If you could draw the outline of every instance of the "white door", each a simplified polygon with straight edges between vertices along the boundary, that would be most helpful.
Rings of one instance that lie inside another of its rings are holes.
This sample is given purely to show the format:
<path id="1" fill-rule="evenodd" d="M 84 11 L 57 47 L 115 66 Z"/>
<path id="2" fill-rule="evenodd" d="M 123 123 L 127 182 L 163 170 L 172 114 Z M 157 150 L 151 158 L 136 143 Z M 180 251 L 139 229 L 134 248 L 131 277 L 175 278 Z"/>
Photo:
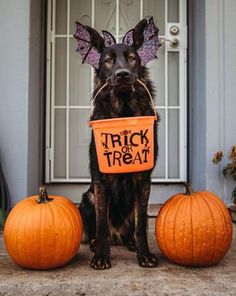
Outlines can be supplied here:
<path id="1" fill-rule="evenodd" d="M 160 118 L 158 137 L 159 147 L 159 155 L 157 164 L 153 174 L 153 182 L 176 182 L 185 181 L 187 168 L 186 133 L 187 128 L 186 111 L 186 92 L 187 88 L 186 79 L 186 50 L 187 44 L 186 9 L 186 0 L 48 0 L 48 7 L 47 69 L 47 101 L 46 166 L 46 182 L 76 183 L 81 182 L 89 182 L 90 178 L 89 171 L 88 149 L 90 138 L 90 130 L 87 124 L 90 110 L 90 100 L 92 89 L 93 71 L 89 65 L 81 63 L 80 55 L 76 51 L 76 42 L 73 37 L 75 29 L 75 20 L 100 30 L 105 29 L 113 34 L 118 40 L 142 18 L 153 16 L 156 23 L 160 30 L 159 32 L 163 45 L 158 52 L 158 59 L 147 64 L 151 71 L 151 77 L 156 86 L 157 94 L 156 98 L 157 108 Z"/>

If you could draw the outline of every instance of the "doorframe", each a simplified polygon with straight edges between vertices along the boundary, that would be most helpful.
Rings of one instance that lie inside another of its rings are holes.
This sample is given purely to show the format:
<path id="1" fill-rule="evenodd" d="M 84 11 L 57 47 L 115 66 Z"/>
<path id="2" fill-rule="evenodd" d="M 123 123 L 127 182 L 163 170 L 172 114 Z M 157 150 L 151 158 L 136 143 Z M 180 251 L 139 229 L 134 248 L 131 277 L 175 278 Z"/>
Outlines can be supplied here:
<path id="1" fill-rule="evenodd" d="M 179 26 L 181 34 L 177 36 L 180 40 L 181 47 L 176 49 L 172 48 L 168 42 L 165 45 L 165 82 L 168 78 L 167 52 L 179 51 L 179 61 L 180 65 L 179 70 L 180 83 L 179 88 L 179 126 L 184 128 L 180 128 L 179 141 L 179 178 L 168 178 L 168 136 L 165 137 L 165 178 L 153 178 L 153 183 L 164 183 L 182 182 L 187 180 L 187 99 L 187 23 L 187 0 L 179 0 L 180 9 L 179 18 L 179 23 L 166 23 L 165 34 L 165 39 L 173 39 L 173 35 L 170 34 L 170 27 L 174 25 Z M 54 141 L 54 131 L 51 123 L 54 122 L 54 112 L 52 112 L 52 103 L 54 107 L 54 103 L 52 101 L 55 96 L 55 86 L 51 83 L 55 78 L 55 72 L 51 70 L 55 68 L 55 53 L 55 42 L 52 42 L 55 35 L 54 29 L 55 19 L 55 0 L 48 0 L 48 9 L 47 22 L 51 25 L 47 25 L 47 74 L 46 87 L 47 91 L 46 96 L 46 131 L 45 164 L 45 179 L 46 183 L 58 182 L 59 183 L 74 183 L 72 182 L 86 183 L 90 182 L 90 178 L 67 178 L 55 178 L 52 176 L 54 171 L 54 157 L 53 153 Z M 165 134 L 168 135 L 168 112 L 172 106 L 168 106 L 168 86 L 166 82 L 165 97 L 165 110 Z M 68 59 L 69 34 L 67 31 L 67 61 Z M 67 116 L 66 125 L 68 129 L 68 113 L 69 107 L 66 108 Z M 69 158 L 67 150 L 66 157 L 66 161 L 68 164 Z M 68 0 L 67 5 L 67 9 L 71 8 Z M 68 176 L 68 166 L 67 164 L 66 172 L 66 176 Z M 166 15 L 165 18 L 168 19 L 167 15 L 168 13 L 167 9 L 165 11 Z M 165 0 L 165 5 L 167 6 L 168 0 Z M 67 62 L 67 72 L 69 71 Z M 68 140 L 68 130 L 67 132 L 67 142 Z M 92 9 L 94 10 L 94 5 L 92 5 Z M 175 109 L 178 107 L 173 107 Z"/>

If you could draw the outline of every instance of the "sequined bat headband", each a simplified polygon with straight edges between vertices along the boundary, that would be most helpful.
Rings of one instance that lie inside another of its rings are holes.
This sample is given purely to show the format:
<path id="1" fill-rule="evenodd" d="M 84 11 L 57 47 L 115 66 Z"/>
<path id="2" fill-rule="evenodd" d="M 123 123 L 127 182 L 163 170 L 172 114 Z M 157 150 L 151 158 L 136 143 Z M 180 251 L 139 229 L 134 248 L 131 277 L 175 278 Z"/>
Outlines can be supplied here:
<path id="1" fill-rule="evenodd" d="M 136 27 L 128 31 L 123 38 L 122 43 L 133 47 L 137 50 L 137 54 L 139 55 L 142 67 L 144 66 L 150 61 L 157 58 L 156 53 L 161 44 L 158 37 L 158 29 L 154 23 L 152 16 L 149 20 L 144 19 L 137 24 Z M 108 48 L 116 43 L 115 39 L 112 34 L 107 31 L 103 30 L 103 39 L 98 32 L 93 29 L 89 27 L 77 22 L 76 25 L 76 31 L 74 36 L 77 40 L 78 44 L 77 51 L 81 54 L 82 58 L 82 63 L 87 63 L 91 65 L 96 69 L 100 68 L 99 67 L 99 61 L 104 47 Z M 141 41 L 136 42 L 136 38 L 137 34 L 142 35 Z M 99 40 L 100 46 L 97 45 Z"/>

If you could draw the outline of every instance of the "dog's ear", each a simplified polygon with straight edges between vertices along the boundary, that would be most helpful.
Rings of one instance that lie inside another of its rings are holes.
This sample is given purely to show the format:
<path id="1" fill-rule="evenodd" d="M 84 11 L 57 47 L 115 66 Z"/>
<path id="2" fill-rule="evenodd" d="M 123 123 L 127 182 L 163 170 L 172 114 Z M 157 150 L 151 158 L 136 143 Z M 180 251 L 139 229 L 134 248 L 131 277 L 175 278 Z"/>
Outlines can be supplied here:
<path id="1" fill-rule="evenodd" d="M 148 22 L 146 19 L 141 20 L 135 27 L 135 28 L 127 32 L 124 37 L 122 42 L 131 46 L 136 50 L 139 56 L 141 61 L 141 65 L 144 66 L 150 61 L 157 58 L 156 53 L 158 49 L 161 45 L 159 40 L 158 35 L 159 30 L 154 23 L 153 18 L 154 17 L 151 17 Z"/>
<path id="2" fill-rule="evenodd" d="M 82 63 L 87 63 L 91 65 L 96 69 L 100 68 L 99 67 L 99 61 L 100 57 L 105 45 L 104 40 L 100 34 L 94 29 L 88 26 L 85 26 L 80 23 L 76 22 L 76 31 L 74 35 L 74 36 L 78 42 L 78 46 L 76 50 L 77 51 L 81 54 L 82 58 Z"/>
<path id="3" fill-rule="evenodd" d="M 109 32 L 105 30 L 102 30 L 104 40 L 105 46 L 106 47 L 112 46 L 112 45 L 116 44 L 116 41 L 113 35 Z"/>
<path id="4" fill-rule="evenodd" d="M 144 41 L 144 32 L 147 27 L 148 23 L 149 22 L 145 19 L 143 19 L 137 24 L 133 30 L 133 47 L 137 50 L 143 45 Z"/>

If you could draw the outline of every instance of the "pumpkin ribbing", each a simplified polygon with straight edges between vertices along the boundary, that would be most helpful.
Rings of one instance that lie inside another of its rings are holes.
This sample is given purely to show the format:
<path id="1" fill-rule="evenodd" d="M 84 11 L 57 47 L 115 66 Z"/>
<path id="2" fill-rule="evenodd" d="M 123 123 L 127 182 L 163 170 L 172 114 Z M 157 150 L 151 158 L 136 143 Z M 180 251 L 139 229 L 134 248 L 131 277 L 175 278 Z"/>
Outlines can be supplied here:
<path id="1" fill-rule="evenodd" d="M 15 206 L 10 213 L 5 224 L 4 235 L 5 244 L 9 254 L 16 263 L 22 266 L 37 269 L 45 269 L 54 268 L 65 264 L 74 257 L 78 250 L 82 235 L 82 221 L 78 210 L 74 204 L 69 200 L 63 197 L 57 196 L 50 196 L 50 202 L 38 203 L 38 196 L 32 196 L 22 201 Z"/>
<path id="2" fill-rule="evenodd" d="M 170 198 L 161 208 L 156 221 L 156 237 L 159 246 L 164 255 L 174 262 L 185 265 L 192 265 L 199 266 L 212 265 L 220 261 L 229 249 L 232 239 L 232 223 L 229 214 L 222 201 L 215 195 L 209 192 L 192 192 L 191 190 L 186 194 L 178 194 Z"/>

